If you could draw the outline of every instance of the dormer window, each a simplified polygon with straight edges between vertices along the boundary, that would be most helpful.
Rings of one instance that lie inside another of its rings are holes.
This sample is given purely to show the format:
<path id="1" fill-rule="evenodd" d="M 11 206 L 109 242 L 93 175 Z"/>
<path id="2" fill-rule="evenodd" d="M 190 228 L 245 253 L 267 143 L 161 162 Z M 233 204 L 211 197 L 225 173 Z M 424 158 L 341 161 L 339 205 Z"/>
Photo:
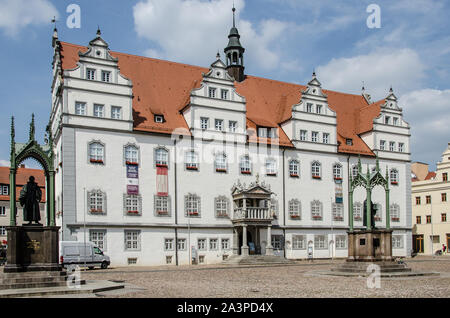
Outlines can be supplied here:
<path id="1" fill-rule="evenodd" d="M 389 125 L 390 123 L 390 116 L 385 116 L 385 124 Z"/>
<path id="2" fill-rule="evenodd" d="M 313 104 L 309 103 L 307 105 L 307 112 L 312 113 L 313 111 Z"/>
<path id="3" fill-rule="evenodd" d="M 317 114 L 321 114 L 322 112 L 322 105 L 316 105 L 316 112 Z"/>
<path id="4" fill-rule="evenodd" d="M 157 123 L 163 123 L 164 121 L 164 116 L 162 115 L 155 115 L 154 117 L 154 121 Z"/>
<path id="5" fill-rule="evenodd" d="M 95 69 L 92 69 L 88 68 L 86 72 L 86 79 L 89 80 L 95 80 Z"/>
<path id="6" fill-rule="evenodd" d="M 351 138 L 347 138 L 346 141 L 346 145 L 352 146 L 353 144 L 353 140 Z"/>
<path id="7" fill-rule="evenodd" d="M 111 72 L 107 71 L 102 71 L 102 81 L 105 82 L 110 82 L 111 74 Z"/>
<path id="8" fill-rule="evenodd" d="M 275 128 L 263 127 L 258 127 L 258 137 L 263 138 L 276 138 L 276 130 Z"/>
<path id="9" fill-rule="evenodd" d="M 209 88 L 209 97 L 212 98 L 216 98 L 216 88 Z"/>
<path id="10" fill-rule="evenodd" d="M 398 122 L 399 122 L 397 117 L 393 117 L 393 125 L 398 126 Z"/>

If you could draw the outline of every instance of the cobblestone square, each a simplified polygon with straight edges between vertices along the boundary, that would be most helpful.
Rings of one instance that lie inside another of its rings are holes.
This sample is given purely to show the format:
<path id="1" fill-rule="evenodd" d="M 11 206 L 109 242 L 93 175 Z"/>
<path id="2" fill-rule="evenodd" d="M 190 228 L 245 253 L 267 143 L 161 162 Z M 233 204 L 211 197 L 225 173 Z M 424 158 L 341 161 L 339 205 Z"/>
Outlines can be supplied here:
<path id="1" fill-rule="evenodd" d="M 367 278 L 361 277 L 348 277 L 320 276 L 315 272 L 328 270 L 344 260 L 319 260 L 312 263 L 305 261 L 299 261 L 292 265 L 280 266 L 269 266 L 235 267 L 218 265 L 167 267 L 144 267 L 112 268 L 105 270 L 90 270 L 81 272 L 81 278 L 88 280 L 107 280 L 124 281 L 127 285 L 126 290 L 100 293 L 89 297 L 163 298 L 293 298 L 348 297 L 352 298 L 379 297 L 395 298 L 414 297 L 425 298 L 450 297 L 450 257 L 446 256 L 439 257 L 417 257 L 413 259 L 406 259 L 407 264 L 414 271 L 440 272 L 439 276 L 410 277 L 398 278 L 381 278 L 381 288 L 371 289 L 367 287 Z"/>

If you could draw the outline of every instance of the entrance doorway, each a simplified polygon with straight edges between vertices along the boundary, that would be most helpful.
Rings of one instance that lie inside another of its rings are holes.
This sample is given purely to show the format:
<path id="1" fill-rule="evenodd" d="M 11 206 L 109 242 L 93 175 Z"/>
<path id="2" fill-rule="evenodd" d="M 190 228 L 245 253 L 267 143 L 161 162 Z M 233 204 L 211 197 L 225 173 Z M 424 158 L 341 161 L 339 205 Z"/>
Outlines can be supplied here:
<path id="1" fill-rule="evenodd" d="M 413 249 L 415 253 L 424 253 L 424 243 L 423 245 L 424 236 L 422 235 L 413 235 Z"/>
<path id="2" fill-rule="evenodd" d="M 249 255 L 261 255 L 261 246 L 259 240 L 260 237 L 259 232 L 259 228 L 255 227 L 248 227 L 247 230 L 247 245 L 249 248 Z M 238 251 L 239 255 L 243 255 L 241 250 L 243 241 L 243 234 L 242 230 L 243 229 L 239 230 L 239 234 Z"/>

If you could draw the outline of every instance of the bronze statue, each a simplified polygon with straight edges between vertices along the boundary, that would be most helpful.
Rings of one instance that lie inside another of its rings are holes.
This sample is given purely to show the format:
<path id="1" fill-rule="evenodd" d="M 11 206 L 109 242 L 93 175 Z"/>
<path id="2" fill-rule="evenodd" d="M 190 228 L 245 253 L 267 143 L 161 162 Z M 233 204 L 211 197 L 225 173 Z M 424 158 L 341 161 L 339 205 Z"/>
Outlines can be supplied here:
<path id="1" fill-rule="evenodd" d="M 377 205 L 372 202 L 370 202 L 371 206 L 371 224 L 372 228 L 375 228 L 375 216 L 377 212 Z M 367 199 L 365 199 L 363 205 L 363 225 L 366 226 L 367 226 L 367 217 L 366 213 L 367 209 Z"/>
<path id="2" fill-rule="evenodd" d="M 23 207 L 23 211 L 24 221 L 30 222 L 27 225 L 31 225 L 33 221 L 37 224 L 41 224 L 38 222 L 41 220 L 40 213 L 39 203 L 42 196 L 42 192 L 35 181 L 34 176 L 30 176 L 28 183 L 21 189 L 20 194 L 19 201 L 22 207 Z"/>

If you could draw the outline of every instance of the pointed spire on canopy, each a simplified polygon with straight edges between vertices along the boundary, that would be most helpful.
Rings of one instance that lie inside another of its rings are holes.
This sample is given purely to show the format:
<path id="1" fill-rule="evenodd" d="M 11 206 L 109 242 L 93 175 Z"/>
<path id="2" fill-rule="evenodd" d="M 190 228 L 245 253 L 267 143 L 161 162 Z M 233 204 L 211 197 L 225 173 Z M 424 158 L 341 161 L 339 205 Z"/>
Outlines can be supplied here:
<path id="1" fill-rule="evenodd" d="M 235 10 L 234 0 L 233 2 L 233 6 L 232 10 L 233 14 L 233 28 L 235 28 L 235 14 L 236 8 Z"/>
<path id="2" fill-rule="evenodd" d="M 99 37 L 101 36 L 101 31 L 99 26 L 98 24 L 98 28 L 96 33 L 98 38 Z"/>
<path id="3" fill-rule="evenodd" d="M 29 139 L 30 141 L 35 140 L 35 127 L 34 116 L 34 112 L 32 115 L 32 120 L 30 124 Z"/>

